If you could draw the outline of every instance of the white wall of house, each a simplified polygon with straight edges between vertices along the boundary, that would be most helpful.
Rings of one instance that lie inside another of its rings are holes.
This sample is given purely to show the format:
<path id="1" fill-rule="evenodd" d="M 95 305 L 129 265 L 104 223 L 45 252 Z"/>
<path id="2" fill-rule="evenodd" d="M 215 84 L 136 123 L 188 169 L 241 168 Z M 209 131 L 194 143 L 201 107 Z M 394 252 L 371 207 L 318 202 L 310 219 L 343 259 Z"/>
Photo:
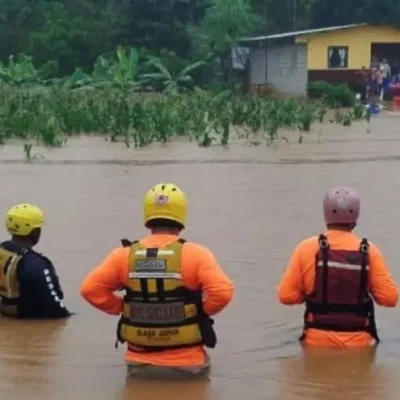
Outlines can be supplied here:
<path id="1" fill-rule="evenodd" d="M 256 85 L 269 84 L 281 91 L 297 95 L 306 95 L 307 91 L 308 72 L 307 65 L 307 44 L 300 44 L 286 43 L 282 44 L 273 42 L 267 45 L 265 44 L 261 47 L 252 47 L 250 55 L 250 85 Z"/>
<path id="2" fill-rule="evenodd" d="M 249 66 L 250 70 L 250 85 L 262 85 L 266 83 L 267 77 L 267 51 L 265 46 L 261 46 L 257 47 L 252 47 L 250 51 L 250 62 Z"/>

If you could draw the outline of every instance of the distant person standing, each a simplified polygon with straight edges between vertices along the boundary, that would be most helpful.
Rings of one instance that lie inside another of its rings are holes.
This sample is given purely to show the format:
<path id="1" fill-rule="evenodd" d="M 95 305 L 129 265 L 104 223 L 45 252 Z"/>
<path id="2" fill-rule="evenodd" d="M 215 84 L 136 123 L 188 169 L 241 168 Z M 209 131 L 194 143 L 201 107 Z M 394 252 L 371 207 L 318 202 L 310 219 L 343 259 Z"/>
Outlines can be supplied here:
<path id="1" fill-rule="evenodd" d="M 370 75 L 367 81 L 366 87 L 367 99 L 367 103 L 370 105 L 374 105 L 378 103 L 379 98 L 381 90 L 381 76 L 379 70 L 375 68 L 372 68 L 371 71 Z"/>
<path id="2" fill-rule="evenodd" d="M 362 66 L 362 69 L 356 72 L 356 77 L 357 91 L 361 96 L 361 98 L 362 102 L 366 102 L 367 96 L 366 90 L 368 78 L 369 78 L 369 70 L 364 66 Z"/>
<path id="3" fill-rule="evenodd" d="M 380 101 L 383 101 L 383 97 L 385 90 L 387 90 L 391 80 L 391 67 L 388 62 L 386 58 L 384 58 L 381 65 L 380 70 L 382 77 L 382 88 L 380 96 Z"/>
<path id="4" fill-rule="evenodd" d="M 382 63 L 381 65 L 381 69 L 384 81 L 384 84 L 390 82 L 391 76 L 392 76 L 391 67 L 386 58 L 384 58 Z"/>
<path id="5" fill-rule="evenodd" d="M 370 96 L 369 94 L 369 104 L 377 104 L 378 102 L 383 100 L 383 81 L 382 68 L 382 64 L 375 55 L 372 55 L 370 64 L 371 74 L 372 78 L 368 84 Z M 379 86 L 376 88 L 376 84 Z"/>
<path id="6" fill-rule="evenodd" d="M 373 56 L 371 58 L 370 69 L 377 69 L 379 70 L 381 66 L 381 63 L 380 63 L 375 55 L 371 55 Z"/>

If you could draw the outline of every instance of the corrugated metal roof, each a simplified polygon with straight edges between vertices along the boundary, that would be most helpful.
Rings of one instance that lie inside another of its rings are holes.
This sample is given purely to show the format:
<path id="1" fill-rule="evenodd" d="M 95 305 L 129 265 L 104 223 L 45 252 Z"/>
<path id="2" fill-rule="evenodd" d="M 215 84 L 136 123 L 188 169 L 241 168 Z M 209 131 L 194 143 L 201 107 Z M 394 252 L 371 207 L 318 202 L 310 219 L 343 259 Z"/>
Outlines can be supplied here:
<path id="1" fill-rule="evenodd" d="M 352 28 L 354 27 L 367 25 L 367 23 L 362 23 L 358 24 L 352 24 L 348 25 L 336 26 L 322 28 L 305 30 L 289 32 L 270 35 L 254 37 L 246 38 L 241 39 L 240 42 L 261 41 L 266 40 L 270 40 L 297 36 L 317 33 L 321 33 L 325 32 L 338 30 Z"/>

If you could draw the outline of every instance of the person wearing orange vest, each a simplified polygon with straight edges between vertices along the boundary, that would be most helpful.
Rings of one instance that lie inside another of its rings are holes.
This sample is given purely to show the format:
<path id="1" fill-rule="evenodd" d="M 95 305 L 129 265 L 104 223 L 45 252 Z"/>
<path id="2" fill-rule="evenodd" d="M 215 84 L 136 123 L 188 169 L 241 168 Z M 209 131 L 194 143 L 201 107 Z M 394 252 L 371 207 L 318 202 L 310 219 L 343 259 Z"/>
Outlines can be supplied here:
<path id="1" fill-rule="evenodd" d="M 209 359 L 205 348 L 215 348 L 217 341 L 212 316 L 223 310 L 232 300 L 234 288 L 231 281 L 222 270 L 211 251 L 201 245 L 187 241 L 180 236 L 186 224 L 187 206 L 186 195 L 173 183 L 166 184 L 160 183 L 149 190 L 145 196 L 143 209 L 145 226 L 150 230 L 150 235 L 136 241 L 122 240 L 122 246 L 111 252 L 85 279 L 81 287 L 81 295 L 92 305 L 102 311 L 114 315 L 121 315 L 117 330 L 117 342 L 127 343 L 127 351 L 125 357 L 129 374 L 163 372 L 167 371 L 192 376 L 206 373 L 209 369 Z M 125 290 L 125 297 L 116 296 L 114 292 L 121 289 Z"/>
<path id="2" fill-rule="evenodd" d="M 344 347 L 369 346 L 377 344 L 379 341 L 374 314 L 374 301 L 380 306 L 395 307 L 398 301 L 398 292 L 397 285 L 390 273 L 383 255 L 379 248 L 365 238 L 358 237 L 353 231 L 356 226 L 360 212 L 360 200 L 355 190 L 347 187 L 335 187 L 328 190 L 323 201 L 324 216 L 327 229 L 323 234 L 311 237 L 303 241 L 296 247 L 278 288 L 279 301 L 286 306 L 305 303 L 304 330 L 300 340 L 306 345 Z"/>

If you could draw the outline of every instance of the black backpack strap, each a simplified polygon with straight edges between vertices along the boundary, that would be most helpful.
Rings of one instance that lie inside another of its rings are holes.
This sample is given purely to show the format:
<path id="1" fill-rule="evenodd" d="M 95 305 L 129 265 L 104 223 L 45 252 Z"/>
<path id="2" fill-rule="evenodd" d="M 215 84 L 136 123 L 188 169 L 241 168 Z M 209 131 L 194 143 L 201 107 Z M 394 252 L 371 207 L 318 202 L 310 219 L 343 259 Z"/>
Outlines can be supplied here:
<path id="1" fill-rule="evenodd" d="M 131 245 L 140 242 L 137 240 L 131 241 L 125 238 L 123 239 L 121 239 L 120 242 L 123 247 L 130 247 Z M 177 241 L 183 245 L 184 244 L 188 241 L 184 240 L 186 239 L 180 238 Z"/>
<path id="2" fill-rule="evenodd" d="M 359 299 L 360 303 L 365 302 L 365 296 L 368 296 L 368 303 L 370 306 L 370 322 L 371 324 L 369 332 L 379 344 L 380 341 L 377 330 L 375 315 L 374 301 L 373 300 L 366 291 L 367 287 L 366 287 L 368 276 L 368 272 L 367 268 L 369 259 L 368 258 L 369 251 L 370 245 L 366 237 L 361 240 L 359 252 L 361 253 L 361 273 L 360 280 Z"/>
<path id="3" fill-rule="evenodd" d="M 368 254 L 370 245 L 369 244 L 367 239 L 363 238 L 361 241 L 359 250 L 361 254 L 361 262 L 360 267 L 361 265 L 360 277 L 359 298 L 359 302 L 361 303 L 365 302 L 365 296 L 367 295 L 366 290 L 366 286 L 368 275 L 367 267 L 368 261 Z"/>
<path id="4" fill-rule="evenodd" d="M 138 240 L 131 241 L 125 238 L 126 239 L 121 239 L 120 242 L 123 247 L 129 247 L 133 244 L 138 243 Z"/>
<path id="5" fill-rule="evenodd" d="M 327 238 L 324 234 L 320 234 L 318 239 L 319 243 L 320 250 L 322 255 L 322 288 L 323 304 L 327 305 L 328 279 L 328 256 L 329 244 Z"/>

